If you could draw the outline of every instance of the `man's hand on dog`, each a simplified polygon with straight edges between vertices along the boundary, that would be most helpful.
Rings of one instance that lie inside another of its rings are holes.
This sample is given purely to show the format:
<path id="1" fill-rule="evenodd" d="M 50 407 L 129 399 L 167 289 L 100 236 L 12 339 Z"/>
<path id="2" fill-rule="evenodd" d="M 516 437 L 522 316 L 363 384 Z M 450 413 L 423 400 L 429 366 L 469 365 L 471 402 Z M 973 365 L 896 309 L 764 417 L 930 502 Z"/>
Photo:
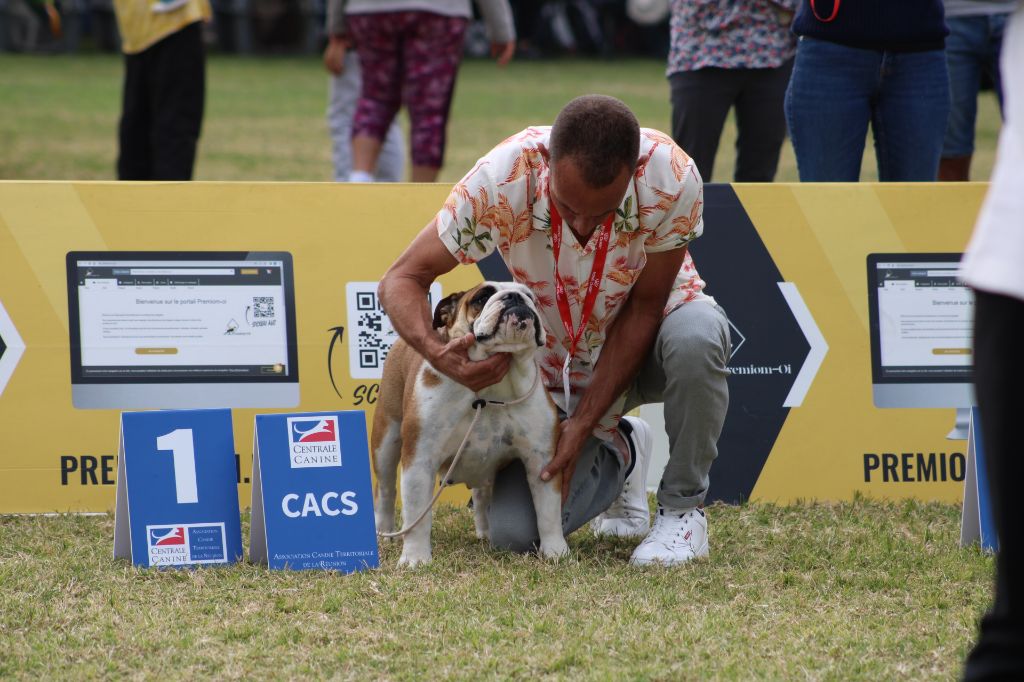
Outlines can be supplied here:
<path id="1" fill-rule="evenodd" d="M 477 392 L 500 381 L 508 371 L 511 363 L 511 355 L 507 353 L 498 353 L 480 361 L 471 360 L 467 351 L 475 342 L 475 336 L 471 333 L 450 341 L 437 352 L 431 362 L 435 368 L 459 383 Z"/>
<path id="2" fill-rule="evenodd" d="M 592 432 L 592 427 L 570 418 L 562 421 L 559 426 L 559 436 L 555 456 L 547 466 L 542 470 L 541 477 L 542 481 L 548 481 L 561 471 L 562 477 L 562 502 L 566 501 L 578 458 L 584 445 Z"/>

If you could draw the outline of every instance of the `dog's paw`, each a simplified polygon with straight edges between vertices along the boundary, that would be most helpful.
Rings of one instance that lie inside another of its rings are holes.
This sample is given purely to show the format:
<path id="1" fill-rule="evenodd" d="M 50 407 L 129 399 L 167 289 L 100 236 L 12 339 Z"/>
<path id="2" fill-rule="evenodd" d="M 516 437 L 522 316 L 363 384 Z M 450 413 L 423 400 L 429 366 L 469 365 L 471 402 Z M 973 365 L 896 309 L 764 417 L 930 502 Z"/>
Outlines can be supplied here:
<path id="1" fill-rule="evenodd" d="M 542 541 L 540 548 L 540 555 L 546 559 L 556 560 L 567 555 L 569 551 L 568 545 L 563 537 L 556 540 Z"/>
<path id="2" fill-rule="evenodd" d="M 402 568 L 415 568 L 421 566 L 425 566 L 431 563 L 432 557 L 430 553 L 423 554 L 403 552 L 398 561 L 398 566 Z"/>

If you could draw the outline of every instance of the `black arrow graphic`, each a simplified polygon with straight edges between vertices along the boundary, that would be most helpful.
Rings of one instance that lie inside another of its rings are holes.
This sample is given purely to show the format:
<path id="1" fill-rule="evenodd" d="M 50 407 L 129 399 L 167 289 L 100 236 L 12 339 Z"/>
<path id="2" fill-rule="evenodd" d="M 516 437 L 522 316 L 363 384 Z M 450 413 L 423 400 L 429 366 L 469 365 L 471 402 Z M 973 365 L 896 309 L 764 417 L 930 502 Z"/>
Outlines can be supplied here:
<path id="1" fill-rule="evenodd" d="M 329 375 L 332 386 L 339 398 L 344 399 L 338 390 L 333 376 L 332 359 L 333 351 L 336 343 L 342 343 L 344 332 L 344 326 L 337 326 L 328 329 L 327 332 L 334 332 L 329 345 L 327 362 Z"/>

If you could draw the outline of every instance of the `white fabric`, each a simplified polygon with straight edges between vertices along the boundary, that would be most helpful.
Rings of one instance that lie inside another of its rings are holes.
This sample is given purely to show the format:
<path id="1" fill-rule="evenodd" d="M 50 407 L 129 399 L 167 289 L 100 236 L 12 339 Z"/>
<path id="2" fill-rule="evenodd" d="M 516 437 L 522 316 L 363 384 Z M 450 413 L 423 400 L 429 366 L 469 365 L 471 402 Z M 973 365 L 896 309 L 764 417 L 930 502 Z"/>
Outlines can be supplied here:
<path id="1" fill-rule="evenodd" d="M 406 11 L 424 11 L 446 16 L 472 18 L 473 15 L 470 0 L 348 0 L 345 10 L 346 14 L 361 14 Z M 516 35 L 512 12 L 508 0 L 476 0 L 487 29 L 491 41 L 503 43 L 515 40 Z"/>
<path id="2" fill-rule="evenodd" d="M 945 0 L 944 5 L 946 18 L 986 15 L 1009 14 L 1014 10 L 1017 0 L 990 0 L 986 1 L 974 0 Z"/>
<path id="3" fill-rule="evenodd" d="M 1020 5 L 1010 19 L 1004 37 L 1001 65 L 1004 93 L 1004 111 L 1005 119 L 998 146 L 997 159 L 990 186 L 964 260 L 962 275 L 967 283 L 986 292 L 1010 296 L 1024 300 L 1024 5 Z"/>
<path id="4" fill-rule="evenodd" d="M 407 11 L 426 11 L 447 16 L 453 16 L 470 18 L 472 14 L 470 0 L 348 0 L 345 13 L 352 14 L 373 13 Z"/>

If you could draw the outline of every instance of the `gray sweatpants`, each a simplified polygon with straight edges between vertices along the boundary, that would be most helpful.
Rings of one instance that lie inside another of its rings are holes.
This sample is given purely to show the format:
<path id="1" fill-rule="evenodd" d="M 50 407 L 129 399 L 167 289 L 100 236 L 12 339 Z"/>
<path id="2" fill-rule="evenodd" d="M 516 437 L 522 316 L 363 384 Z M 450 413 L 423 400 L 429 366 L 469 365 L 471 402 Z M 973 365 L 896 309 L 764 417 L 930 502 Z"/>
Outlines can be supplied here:
<path id="1" fill-rule="evenodd" d="M 671 453 L 657 493 L 659 504 L 675 508 L 689 508 L 702 504 L 709 485 L 708 473 L 717 453 L 717 444 L 728 406 L 727 363 L 731 350 L 730 332 L 725 312 L 721 307 L 701 302 L 691 302 L 676 309 L 663 320 L 654 344 L 627 396 L 625 410 L 644 404 L 662 402 Z M 622 491 L 626 468 L 613 444 L 592 437 L 582 451 L 562 510 L 563 532 L 568 535 L 607 509 Z M 539 541 L 533 503 L 522 463 L 513 462 L 497 474 L 489 512 L 490 540 L 493 547 L 515 551 L 531 551 Z"/>
<path id="2" fill-rule="evenodd" d="M 329 76 L 329 99 L 327 111 L 327 120 L 332 139 L 334 174 L 335 181 L 346 182 L 352 169 L 351 125 L 361 88 L 361 73 L 357 53 L 353 50 L 347 50 L 343 71 L 339 76 Z M 404 176 L 405 156 L 405 146 L 400 126 L 396 117 L 387 133 L 380 155 L 375 179 L 379 182 L 401 182 Z"/>

